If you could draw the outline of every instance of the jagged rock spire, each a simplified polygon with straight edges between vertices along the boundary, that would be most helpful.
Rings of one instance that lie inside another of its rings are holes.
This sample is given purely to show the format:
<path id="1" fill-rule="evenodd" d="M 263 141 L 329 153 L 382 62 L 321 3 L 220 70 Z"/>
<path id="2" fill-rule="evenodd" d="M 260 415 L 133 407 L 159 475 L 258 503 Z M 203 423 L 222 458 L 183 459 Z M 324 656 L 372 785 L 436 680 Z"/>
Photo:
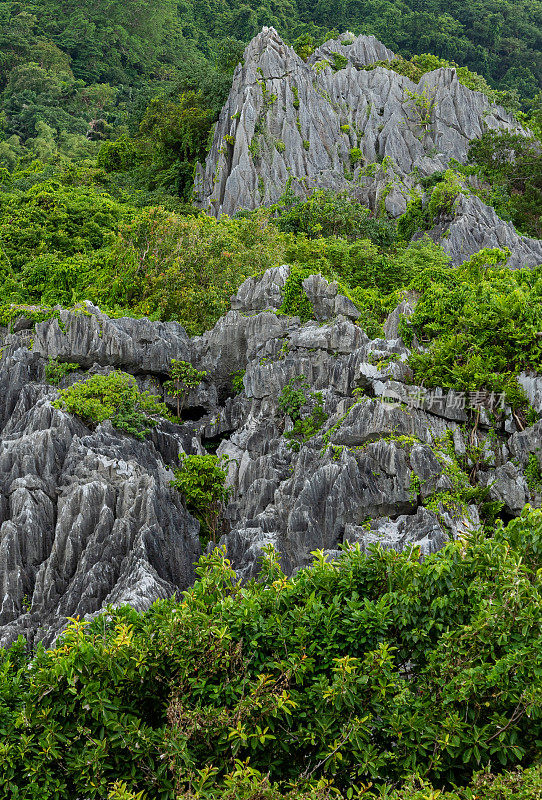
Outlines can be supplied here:
<path id="1" fill-rule="evenodd" d="M 404 212 L 411 192 L 421 178 L 446 169 L 452 158 L 465 162 L 471 140 L 480 137 L 486 128 L 527 134 L 510 114 L 489 102 L 486 96 L 461 85 L 454 68 L 441 68 L 425 74 L 418 84 L 380 65 L 369 71 L 366 66 L 394 58 L 394 54 L 374 37 L 345 34 L 322 45 L 306 63 L 288 46 L 273 27 L 264 28 L 245 49 L 244 62 L 235 72 L 231 92 L 217 123 L 213 144 L 205 165 L 198 167 L 195 188 L 197 202 L 212 215 L 219 216 L 274 203 L 280 198 L 288 181 L 301 197 L 320 187 L 347 192 L 375 210 L 383 208 L 395 218 Z M 531 266 L 541 261 L 540 245 L 503 229 L 503 237 L 484 237 L 485 246 L 519 246 L 516 266 Z M 465 223 L 454 228 L 468 237 L 448 244 L 456 262 L 476 251 L 479 238 L 469 237 L 468 229 L 477 228 L 485 213 L 471 203 Z M 348 60 L 345 68 L 334 71 L 329 63 L 335 53 Z"/>

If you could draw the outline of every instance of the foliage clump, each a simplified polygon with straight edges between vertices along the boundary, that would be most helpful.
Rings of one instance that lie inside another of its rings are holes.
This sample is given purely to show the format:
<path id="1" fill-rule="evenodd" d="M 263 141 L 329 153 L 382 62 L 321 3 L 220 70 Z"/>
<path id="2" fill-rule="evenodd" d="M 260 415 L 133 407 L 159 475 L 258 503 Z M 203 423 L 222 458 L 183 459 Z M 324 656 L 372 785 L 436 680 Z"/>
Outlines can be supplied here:
<path id="1" fill-rule="evenodd" d="M 315 316 L 312 304 L 303 287 L 303 281 L 312 273 L 294 266 L 291 268 L 283 289 L 283 302 L 280 308 L 280 312 L 292 316 L 298 316 L 302 324 Z"/>
<path id="2" fill-rule="evenodd" d="M 177 416 L 180 420 L 182 410 L 190 391 L 196 389 L 201 383 L 207 375 L 207 371 L 199 371 L 187 361 L 173 359 L 170 368 L 170 379 L 163 384 L 168 393 L 176 397 L 177 403 Z"/>
<path id="3" fill-rule="evenodd" d="M 295 196 L 291 180 L 287 184 L 283 195 L 277 204 L 271 207 L 274 222 L 280 230 L 286 233 L 303 234 L 310 238 L 344 237 L 348 239 L 368 238 L 378 244 L 385 246 L 392 244 L 395 239 L 394 225 L 386 218 L 378 218 L 367 208 L 344 192 L 338 193 L 327 190 L 316 190 L 306 199 Z"/>
<path id="4" fill-rule="evenodd" d="M 241 394 L 244 390 L 244 382 L 245 370 L 241 369 L 234 372 L 231 377 L 232 387 L 235 394 Z"/>
<path id="5" fill-rule="evenodd" d="M 542 233 L 542 143 L 537 139 L 504 132 L 486 131 L 481 138 L 472 142 L 469 151 L 469 161 L 477 173 L 485 181 L 481 193 L 482 199 L 495 207 L 497 212 L 502 218 L 511 220 L 519 231 L 529 236 L 541 238 Z"/>
<path id="6" fill-rule="evenodd" d="M 330 563 L 318 552 L 314 565 L 288 580 L 271 550 L 264 554 L 259 578 L 241 585 L 220 548 L 200 560 L 197 583 L 185 592 L 182 602 L 160 601 L 142 615 L 127 607 L 113 609 L 89 622 L 74 622 L 53 650 L 28 653 L 23 642 L 0 652 L 2 751 L 0 786 L 4 794 L 38 800 L 82 796 L 95 800 L 104 797 L 115 782 L 123 781 L 128 792 L 146 792 L 149 797 L 230 800 L 237 798 L 389 798 L 409 800 L 438 796 L 453 800 L 482 796 L 502 800 L 532 799 L 540 789 L 539 744 L 541 733 L 542 512 L 528 509 L 506 527 L 499 521 L 491 538 L 476 534 L 420 561 L 419 548 L 403 553 L 375 549 L 369 555 L 348 547 L 341 559 Z"/>
<path id="7" fill-rule="evenodd" d="M 293 429 L 284 432 L 284 436 L 290 448 L 296 452 L 300 450 L 301 445 L 318 433 L 328 418 L 324 408 L 323 392 L 310 392 L 308 380 L 304 374 L 291 379 L 281 392 L 278 401 L 279 409 L 293 421 Z"/>
<path id="8" fill-rule="evenodd" d="M 412 353 L 409 362 L 414 371 L 414 380 L 419 384 L 468 391 L 484 388 L 497 393 L 504 392 L 509 403 L 515 406 L 525 404 L 526 399 L 515 377 L 524 369 L 537 369 L 542 355 L 542 343 L 537 335 L 542 325 L 540 294 L 542 288 L 540 268 L 512 271 L 502 267 L 508 257 L 508 252 L 496 249 L 486 249 L 473 256 L 458 268 L 445 270 L 438 274 L 422 269 L 410 285 L 422 295 L 404 331 L 406 338 L 414 333 L 425 346 L 425 351 Z"/>
<path id="9" fill-rule="evenodd" d="M 45 366 L 45 377 L 48 383 L 54 386 L 58 386 L 62 379 L 70 372 L 79 369 L 79 365 L 74 363 L 64 362 L 60 362 L 56 359 L 50 358 Z"/>
<path id="10" fill-rule="evenodd" d="M 200 521 L 200 537 L 204 545 L 211 541 L 216 543 L 220 535 L 223 511 L 231 492 L 231 487 L 226 485 L 228 461 L 225 457 L 210 455 L 182 455 L 180 466 L 175 472 L 175 479 L 170 484 L 183 495 L 187 508 Z"/>
<path id="11" fill-rule="evenodd" d="M 106 375 L 95 375 L 83 381 L 78 381 L 71 386 L 60 391 L 59 398 L 53 405 L 78 416 L 86 423 L 94 425 L 109 419 L 114 427 L 139 439 L 143 439 L 158 422 L 161 417 L 169 417 L 167 407 L 156 397 L 147 392 L 141 392 L 134 377 L 122 371 L 114 371 Z"/>
<path id="12" fill-rule="evenodd" d="M 529 456 L 527 465 L 525 469 L 525 477 L 527 484 L 531 490 L 538 491 L 542 491 L 542 471 L 539 460 L 536 454 L 532 453 Z"/>

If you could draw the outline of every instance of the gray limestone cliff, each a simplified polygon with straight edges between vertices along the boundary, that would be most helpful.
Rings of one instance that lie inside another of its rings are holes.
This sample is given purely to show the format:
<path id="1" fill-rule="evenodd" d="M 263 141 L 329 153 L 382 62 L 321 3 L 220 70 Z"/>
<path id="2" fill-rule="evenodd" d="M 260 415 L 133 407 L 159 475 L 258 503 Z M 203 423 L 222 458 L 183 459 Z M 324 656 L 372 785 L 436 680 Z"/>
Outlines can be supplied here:
<path id="1" fill-rule="evenodd" d="M 449 394 L 412 401 L 407 349 L 397 333 L 400 316 L 410 314 L 415 298 L 406 298 L 385 323 L 386 338 L 370 340 L 358 323 L 359 311 L 320 275 L 304 280 L 317 318 L 302 324 L 298 318 L 277 313 L 290 267 L 281 266 L 243 284 L 232 301 L 232 309 L 205 335 L 189 339 L 179 324 L 109 318 L 89 304 L 35 325 L 24 318 L 3 334 L 0 375 L 0 643 L 7 646 L 23 633 L 30 642 L 52 643 L 70 616 L 90 617 L 108 605 L 128 604 L 143 610 L 158 598 L 174 596 L 192 583 L 201 549 L 196 520 L 185 510 L 182 497 L 169 485 L 180 453 L 203 454 L 209 446 L 229 458 L 229 480 L 233 493 L 225 514 L 224 545 L 240 578 L 255 575 L 262 546 L 274 544 L 288 573 L 309 563 L 316 548 L 333 555 L 341 543 L 358 543 L 364 550 L 376 543 L 399 550 L 416 543 L 426 555 L 480 524 L 475 506 L 448 507 L 437 499 L 453 487 L 451 451 L 468 461 L 468 445 L 484 448 L 486 456 L 478 479 L 509 516 L 519 513 L 526 502 L 538 503 L 522 475 L 532 453 L 540 460 L 540 423 L 521 431 L 509 410 L 491 435 L 484 414 L 468 442 L 463 427 L 468 417 Z M 118 431 L 108 422 L 92 427 L 53 406 L 58 391 L 45 381 L 45 366 L 50 357 L 80 365 L 62 380 L 64 385 L 119 367 L 133 374 L 141 387 L 153 391 L 175 406 L 162 387 L 172 358 L 186 359 L 209 373 L 203 385 L 190 396 L 184 425 L 164 421 L 142 442 Z M 280 408 L 279 397 L 286 384 L 301 375 L 307 378 L 307 417 L 319 405 L 323 414 L 311 437 L 296 441 L 293 420 Z M 540 377 L 526 374 L 520 377 L 534 407 L 542 411 Z M 243 391 L 234 394 L 231 377 L 244 369 Z"/>
<path id="2" fill-rule="evenodd" d="M 334 557 L 342 544 L 358 544 L 364 551 L 376 544 L 398 550 L 417 545 L 423 557 L 480 525 L 476 505 L 442 500 L 456 495 L 459 463 L 488 498 L 501 504 L 504 519 L 519 514 L 527 502 L 540 507 L 541 497 L 524 476 L 534 457 L 542 468 L 542 422 L 527 426 L 507 408 L 494 422 L 483 407 L 466 434 L 472 415 L 453 393 L 427 393 L 411 384 L 408 349 L 400 337 L 401 319 L 412 314 L 417 296 L 407 294 L 384 323 L 384 338 L 369 339 L 358 310 L 336 285 L 315 274 L 302 282 L 315 317 L 306 323 L 280 312 L 290 267 L 285 264 L 244 282 L 232 299 L 230 311 L 202 336 L 189 338 L 180 324 L 110 318 L 88 303 L 35 324 L 23 315 L 8 330 L 0 328 L 0 646 L 7 646 L 23 634 L 31 644 L 53 642 L 71 617 L 91 617 L 110 605 L 128 604 L 142 611 L 158 599 L 178 595 L 195 580 L 195 565 L 202 552 L 198 524 L 171 483 L 180 455 L 213 452 L 228 458 L 228 481 L 232 490 L 220 542 L 242 580 L 257 574 L 262 547 L 274 545 L 288 574 L 310 563 L 315 549 Z M 301 197 L 320 187 L 346 191 L 373 209 L 384 207 L 393 218 L 402 214 L 419 178 L 445 169 L 452 157 L 464 162 L 470 142 L 487 128 L 523 132 L 512 117 L 460 83 L 453 68 L 425 74 L 418 85 L 381 65 L 395 56 L 373 37 L 345 35 L 325 44 L 305 63 L 270 29 L 266 29 L 247 47 L 243 66 L 237 67 L 230 96 L 220 116 L 209 158 L 196 177 L 200 203 L 214 215 L 271 204 L 279 198 L 288 179 Z M 188 361 L 208 374 L 204 382 L 189 395 L 182 425 L 164 420 L 141 441 L 114 428 L 108 421 L 93 427 L 54 406 L 59 392 L 45 380 L 49 359 L 77 365 L 60 386 L 119 368 L 134 376 L 140 388 L 159 395 L 175 411 L 176 403 L 164 388 L 172 359 Z M 483 247 L 509 247 L 511 269 L 542 263 L 542 242 L 521 236 L 474 195 L 461 193 L 452 212 L 439 216 L 429 234 L 443 246 L 456 266 Z M 303 418 L 311 423 L 304 436 L 280 404 L 281 393 L 293 380 L 305 382 Z M 526 372 L 518 377 L 533 408 L 542 414 L 542 376 Z M 243 370 L 243 391 L 234 391 L 233 374 Z"/>
<path id="3" fill-rule="evenodd" d="M 405 212 L 411 191 L 418 186 L 420 179 L 447 168 L 452 158 L 465 163 L 471 141 L 481 136 L 485 129 L 527 134 L 510 114 L 489 102 L 486 96 L 462 85 L 454 68 L 440 68 L 424 75 L 418 84 L 384 66 L 366 67 L 391 60 L 395 55 L 372 36 L 344 35 L 321 46 L 306 63 L 281 40 L 274 28 L 265 28 L 246 48 L 243 65 L 237 66 L 230 95 L 220 115 L 206 164 L 196 170 L 195 195 L 200 206 L 216 216 L 272 204 L 280 198 L 289 179 L 296 194 L 306 196 L 316 189 L 344 191 L 373 209 L 383 208 L 394 218 Z M 542 245 L 537 241 L 519 236 L 512 226 L 499 220 L 494 211 L 473 196 L 457 207 L 454 217 L 436 231 L 434 237 L 443 244 L 457 265 L 483 246 L 508 246 L 512 252 L 509 267 L 532 266 L 542 262 Z M 347 65 L 337 70 L 334 65 L 334 53 Z"/>

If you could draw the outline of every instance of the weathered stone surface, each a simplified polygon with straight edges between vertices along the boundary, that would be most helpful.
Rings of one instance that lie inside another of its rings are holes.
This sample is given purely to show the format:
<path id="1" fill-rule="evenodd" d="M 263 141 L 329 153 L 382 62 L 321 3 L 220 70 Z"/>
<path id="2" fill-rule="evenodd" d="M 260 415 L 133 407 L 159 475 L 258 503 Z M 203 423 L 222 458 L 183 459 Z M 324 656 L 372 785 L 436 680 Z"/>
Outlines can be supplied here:
<path id="1" fill-rule="evenodd" d="M 304 194 L 316 187 L 348 191 L 374 206 L 385 189 L 384 204 L 392 207 L 395 214 L 404 212 L 408 190 L 415 180 L 408 177 L 415 165 L 422 176 L 447 167 L 450 159 L 465 160 L 470 140 L 480 136 L 485 128 L 520 131 L 518 123 L 502 109 L 491 105 L 485 96 L 460 85 L 455 69 L 445 68 L 424 75 L 418 85 L 391 70 L 379 67 L 369 71 L 361 68 L 377 61 L 390 59 L 394 55 L 373 37 L 360 36 L 350 46 L 328 41 L 306 64 L 292 49 L 285 45 L 273 28 L 265 28 L 246 48 L 243 67 L 237 67 L 230 96 L 221 114 L 206 166 L 199 171 L 196 187 L 201 204 L 215 215 L 276 202 L 291 175 L 297 192 Z M 361 165 L 351 165 L 350 149 L 360 146 L 365 164 L 374 164 L 374 169 L 365 175 Z M 334 51 L 348 59 L 347 68 L 334 72 L 324 61 Z M 432 108 L 429 120 L 422 119 L 415 97 L 427 95 Z M 387 164 L 377 167 L 387 157 Z"/>
<path id="2" fill-rule="evenodd" d="M 229 458 L 228 481 L 234 491 L 225 513 L 225 532 L 221 540 L 240 578 L 256 575 L 262 546 L 274 544 L 288 573 L 310 563 L 315 548 L 332 557 L 342 543 L 359 542 L 364 549 L 375 543 L 400 550 L 416 543 L 425 556 L 480 524 L 474 507 L 453 513 L 437 498 L 453 489 L 453 462 L 441 443 L 450 442 L 459 458 L 468 459 L 465 411 L 456 407 L 452 393 L 426 396 L 410 384 L 409 351 L 397 334 L 400 316 L 411 313 L 416 297 L 406 298 L 385 324 L 387 338 L 369 340 L 337 286 L 317 276 L 304 282 L 318 319 L 303 323 L 278 311 L 290 267 L 282 266 L 242 285 L 230 311 L 205 335 L 189 340 L 181 326 L 141 321 L 111 320 L 96 309 L 60 313 L 60 318 L 4 335 L 0 379 L 0 644 L 8 645 L 22 632 L 31 641 L 53 642 L 69 616 L 92 617 L 106 605 L 127 603 L 142 610 L 156 599 L 173 595 L 194 581 L 194 563 L 201 552 L 196 521 L 185 511 L 181 497 L 170 488 L 171 468 L 177 464 L 179 452 L 203 453 L 207 444 Z M 186 413 L 193 421 L 178 425 L 165 421 L 143 441 L 124 435 L 105 423 L 93 429 L 53 406 L 58 391 L 45 383 L 45 364 L 50 357 L 80 364 L 80 370 L 65 377 L 65 385 L 118 367 L 134 374 L 141 388 L 161 394 L 171 358 L 186 358 L 209 373 L 205 383 L 189 396 Z M 509 437 L 504 420 L 493 439 L 488 434 L 489 421 L 482 416 L 477 429 L 468 433 L 470 444 L 483 448 L 486 456 L 480 481 L 510 514 L 518 514 L 526 502 L 537 502 L 522 475 L 531 453 L 539 454 L 542 422 Z M 290 380 L 302 375 L 308 383 L 304 419 L 313 413 L 321 399 L 326 418 L 304 440 L 291 447 L 288 438 L 295 424 L 280 406 L 280 394 Z M 232 373 L 245 369 L 242 393 L 233 394 Z"/>
<path id="3" fill-rule="evenodd" d="M 465 163 L 471 141 L 481 136 L 486 129 L 528 134 L 510 114 L 489 102 L 485 95 L 462 86 L 454 68 L 440 68 L 424 75 L 418 84 L 383 66 L 367 69 L 372 63 L 391 60 L 395 55 L 374 37 L 345 35 L 325 43 L 305 63 L 278 35 L 274 28 L 265 28 L 246 48 L 243 66 L 237 67 L 228 101 L 222 110 L 206 165 L 198 167 L 195 186 L 197 202 L 214 216 L 276 203 L 290 180 L 292 190 L 303 198 L 318 188 L 346 192 L 374 210 L 384 209 L 394 218 L 404 213 L 413 187 L 421 190 L 419 178 L 446 169 L 452 158 Z M 494 210 L 474 196 L 461 198 L 454 218 L 436 228 L 432 236 L 442 244 L 457 266 L 482 247 L 510 247 L 510 268 L 529 267 L 542 262 L 542 245 L 538 241 L 519 236 L 511 225 L 499 219 Z M 335 53 L 348 61 L 346 67 L 335 72 L 329 65 Z M 352 159 L 352 150 L 362 152 L 361 161 Z"/>
<path id="4" fill-rule="evenodd" d="M 518 377 L 518 381 L 525 392 L 530 404 L 537 413 L 542 413 L 542 377 L 535 374 L 530 374 L 523 372 Z"/>
<path id="5" fill-rule="evenodd" d="M 394 57 L 394 53 L 386 47 L 372 35 L 364 35 L 356 37 L 353 33 L 347 32 L 335 39 L 327 41 L 317 49 L 308 60 L 308 64 L 312 65 L 324 59 L 332 59 L 334 53 L 347 58 L 350 63 L 357 68 L 362 68 L 380 61 L 391 61 Z"/>
<path id="6" fill-rule="evenodd" d="M 542 466 L 542 420 L 525 430 L 514 434 L 509 441 L 509 448 L 511 453 L 522 467 L 526 466 L 530 454 L 535 454 Z"/>
<path id="7" fill-rule="evenodd" d="M 454 265 L 459 265 L 483 248 L 509 248 L 510 256 L 506 265 L 513 270 L 527 267 L 533 267 L 542 263 L 542 240 L 519 236 L 513 225 L 500 219 L 493 208 L 484 204 L 477 196 L 461 196 L 458 201 L 454 219 L 444 233 L 437 237 L 444 250 L 449 254 Z"/>
<path id="8" fill-rule="evenodd" d="M 66 617 L 90 614 L 109 604 L 129 603 L 142 610 L 160 597 L 168 597 L 194 581 L 194 562 L 200 552 L 197 524 L 184 510 L 180 497 L 168 486 L 171 478 L 164 455 L 176 458 L 184 440 L 179 434 L 174 448 L 169 444 L 176 426 L 165 423 L 165 431 L 155 431 L 145 443 L 120 435 L 105 423 L 92 432 L 74 417 L 52 407 L 55 389 L 28 380 L 37 362 L 37 354 L 19 350 L 0 363 L 0 394 L 10 403 L 16 389 L 18 396 L 0 436 L 0 644 L 7 645 L 22 633 L 30 639 L 50 642 L 65 624 Z M 20 366 L 16 374 L 11 367 Z"/>
<path id="9" fill-rule="evenodd" d="M 471 507 L 465 515 L 448 519 L 448 527 L 441 523 L 435 513 L 423 507 L 419 507 L 414 515 L 401 515 L 395 519 L 388 517 L 379 518 L 368 522 L 363 526 L 347 525 L 345 531 L 345 542 L 352 544 L 359 543 L 363 550 L 367 551 L 376 545 L 389 549 L 400 551 L 412 546 L 418 546 L 423 555 L 428 555 L 441 549 L 450 538 L 451 529 L 457 538 L 480 525 L 478 513 L 475 507 Z"/>
<path id="10" fill-rule="evenodd" d="M 88 302 L 77 312 L 60 311 L 60 320 L 54 318 L 36 325 L 33 350 L 39 356 L 77 363 L 87 369 L 93 365 L 120 367 L 136 374 L 143 373 L 167 374 L 172 359 L 192 360 L 191 343 L 182 326 L 175 322 L 153 323 L 146 319 L 121 318 L 112 320 Z"/>
<path id="11" fill-rule="evenodd" d="M 498 502 L 503 503 L 505 510 L 510 514 L 515 515 L 519 514 L 529 499 L 530 493 L 522 471 L 510 461 L 493 471 L 489 471 L 486 475 L 482 476 L 481 483 L 487 485 L 489 489 L 491 499 Z"/>
<path id="12" fill-rule="evenodd" d="M 268 270 L 261 279 L 250 278 L 242 283 L 237 293 L 231 300 L 231 306 L 232 310 L 248 313 L 252 313 L 264 310 L 278 310 L 282 304 L 283 299 L 282 290 L 290 273 L 289 264 Z"/>

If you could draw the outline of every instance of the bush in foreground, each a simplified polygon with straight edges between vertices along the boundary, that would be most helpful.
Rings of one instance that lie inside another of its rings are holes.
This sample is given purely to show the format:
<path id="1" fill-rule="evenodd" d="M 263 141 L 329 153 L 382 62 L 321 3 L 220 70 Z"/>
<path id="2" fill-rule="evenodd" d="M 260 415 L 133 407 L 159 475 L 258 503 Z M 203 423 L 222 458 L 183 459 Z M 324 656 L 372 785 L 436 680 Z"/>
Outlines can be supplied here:
<path id="1" fill-rule="evenodd" d="M 287 580 L 271 550 L 264 556 L 260 578 L 241 587 L 220 549 L 201 559 L 198 583 L 185 593 L 183 602 L 159 602 L 142 616 L 128 608 L 112 610 L 89 623 L 74 622 L 54 650 L 27 655 L 23 641 L 0 655 L 1 793 L 25 799 L 106 798 L 115 781 L 124 781 L 128 790 L 161 800 L 183 798 L 353 797 L 371 784 L 376 796 L 419 799 L 439 796 L 421 790 L 392 794 L 412 774 L 442 790 L 468 786 L 476 772 L 490 766 L 511 770 L 509 777 L 489 779 L 487 794 L 457 790 L 459 798 L 523 796 L 512 788 L 494 789 L 532 780 L 541 785 L 538 771 L 517 778 L 516 767 L 531 768 L 539 758 L 542 728 L 542 512 L 528 510 L 506 527 L 499 523 L 492 538 L 453 543 L 420 563 L 418 550 L 405 554 L 377 550 L 369 557 L 354 548 L 333 564 L 318 555 L 314 566 Z"/>

